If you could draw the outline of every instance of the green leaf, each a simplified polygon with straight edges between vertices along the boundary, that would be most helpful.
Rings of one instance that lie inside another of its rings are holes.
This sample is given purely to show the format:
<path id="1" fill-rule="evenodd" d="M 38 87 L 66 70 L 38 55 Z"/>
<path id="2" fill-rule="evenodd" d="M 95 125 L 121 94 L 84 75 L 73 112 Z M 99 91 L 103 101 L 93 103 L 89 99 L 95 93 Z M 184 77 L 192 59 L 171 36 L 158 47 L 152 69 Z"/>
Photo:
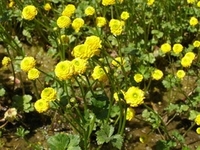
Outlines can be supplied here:
<path id="1" fill-rule="evenodd" d="M 199 113 L 199 112 L 194 110 L 190 110 L 189 113 L 189 120 L 194 120 Z"/>
<path id="2" fill-rule="evenodd" d="M 65 134 L 59 133 L 55 135 L 50 137 L 47 141 L 47 142 L 49 146 L 50 150 L 67 150 L 68 146 L 70 142 L 70 139 L 67 134 Z"/>
<path id="3" fill-rule="evenodd" d="M 68 135 L 70 139 L 70 141 L 68 145 L 68 149 L 66 150 L 81 150 L 79 146 L 80 139 L 78 135 Z"/>
<path id="4" fill-rule="evenodd" d="M 121 148 L 123 144 L 123 137 L 119 134 L 115 134 L 117 135 L 112 136 L 112 138 L 111 142 L 113 146 L 119 149 L 121 149 Z"/>
<path id="5" fill-rule="evenodd" d="M 0 96 L 4 96 L 5 94 L 5 89 L 4 88 L 0 88 Z"/>

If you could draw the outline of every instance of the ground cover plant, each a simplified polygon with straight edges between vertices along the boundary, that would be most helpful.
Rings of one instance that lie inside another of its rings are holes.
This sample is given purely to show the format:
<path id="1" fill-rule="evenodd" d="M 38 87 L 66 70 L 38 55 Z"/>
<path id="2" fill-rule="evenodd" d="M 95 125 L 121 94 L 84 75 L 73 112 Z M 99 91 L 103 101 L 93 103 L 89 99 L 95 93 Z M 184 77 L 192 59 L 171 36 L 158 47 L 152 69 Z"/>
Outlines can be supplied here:
<path id="1" fill-rule="evenodd" d="M 200 15 L 200 1 L 194 0 L 111 0 L 44 0 L 9 0 L 0 2 L 0 56 L 1 60 L 0 77 L 0 122 L 0 148 L 5 149 L 28 149 L 41 150 L 45 149 L 56 150 L 85 150 L 122 149 L 126 150 L 141 149 L 152 149 L 161 150 L 178 149 L 187 150 L 200 149 L 200 47 L 199 23 Z"/>

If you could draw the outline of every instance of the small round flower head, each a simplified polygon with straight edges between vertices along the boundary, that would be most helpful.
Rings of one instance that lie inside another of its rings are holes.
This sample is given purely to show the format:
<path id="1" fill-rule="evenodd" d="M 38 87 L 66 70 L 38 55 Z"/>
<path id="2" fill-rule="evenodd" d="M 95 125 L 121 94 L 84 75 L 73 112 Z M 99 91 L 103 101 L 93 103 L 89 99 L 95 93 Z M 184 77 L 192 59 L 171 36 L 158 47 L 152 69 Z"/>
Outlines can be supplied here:
<path id="1" fill-rule="evenodd" d="M 135 82 L 140 83 L 143 79 L 143 75 L 138 73 L 134 75 L 134 78 Z"/>
<path id="2" fill-rule="evenodd" d="M 191 26 L 194 26 L 198 24 L 198 19 L 195 17 L 191 17 L 189 22 Z"/>
<path id="3" fill-rule="evenodd" d="M 131 121 L 135 116 L 135 110 L 133 108 L 129 107 L 130 108 L 127 108 L 126 120 Z"/>
<path id="4" fill-rule="evenodd" d="M 123 57 L 117 57 L 113 60 L 112 60 L 111 64 L 116 67 L 118 67 L 124 64 L 125 62 L 125 61 Z"/>
<path id="5" fill-rule="evenodd" d="M 183 57 L 181 60 L 181 65 L 184 67 L 190 67 L 192 63 L 192 60 L 188 57 Z"/>
<path id="6" fill-rule="evenodd" d="M 63 16 L 71 17 L 74 13 L 76 9 L 74 5 L 72 4 L 68 4 L 65 8 L 62 13 Z"/>
<path id="7" fill-rule="evenodd" d="M 97 26 L 101 28 L 102 27 L 106 25 L 106 18 L 104 17 L 98 17 L 97 16 L 96 21 Z"/>
<path id="8" fill-rule="evenodd" d="M 181 51 L 182 53 L 183 47 L 181 44 L 174 44 L 172 50 L 173 48 L 173 50 L 175 54 L 179 54 Z"/>
<path id="9" fill-rule="evenodd" d="M 71 19 L 69 17 L 65 16 L 60 16 L 57 20 L 57 24 L 59 28 L 68 28 L 69 27 L 71 23 Z"/>
<path id="10" fill-rule="evenodd" d="M 26 20 L 33 20 L 37 14 L 37 10 L 35 6 L 31 5 L 27 5 L 27 6 L 23 8 L 22 13 L 22 18 Z"/>
<path id="11" fill-rule="evenodd" d="M 56 76 L 60 79 L 58 80 L 65 80 L 69 79 L 73 76 L 74 70 L 74 68 L 71 62 L 72 61 L 69 61 L 65 60 L 67 61 L 62 61 L 57 64 L 54 71 Z"/>
<path id="12" fill-rule="evenodd" d="M 46 87 L 48 88 L 43 89 L 41 93 L 41 99 L 42 99 L 49 102 L 50 101 L 54 101 L 56 98 L 57 94 L 56 90 L 50 87 Z"/>
<path id="13" fill-rule="evenodd" d="M 51 6 L 50 3 L 46 3 L 44 6 L 44 10 L 49 11 L 51 10 Z"/>
<path id="14" fill-rule="evenodd" d="M 76 33 L 79 32 L 80 28 L 84 25 L 84 20 L 81 18 L 77 18 L 73 20 L 72 25 L 73 30 L 74 29 Z"/>
<path id="15" fill-rule="evenodd" d="M 155 0 L 147 0 L 147 5 L 149 6 L 153 5 L 153 4 Z"/>
<path id="16" fill-rule="evenodd" d="M 88 6 L 85 10 L 85 15 L 88 16 L 92 16 L 95 12 L 95 11 L 94 7 L 90 6 Z"/>
<path id="17" fill-rule="evenodd" d="M 128 91 L 124 93 L 124 97 L 126 101 L 126 103 L 130 105 L 132 107 L 137 107 L 142 104 L 144 103 L 144 91 L 143 91 L 137 87 L 131 86 L 133 87 L 131 87 L 127 90 Z"/>
<path id="18" fill-rule="evenodd" d="M 105 81 L 106 81 L 107 77 L 106 73 L 104 72 L 106 71 L 108 74 L 108 67 L 104 67 L 104 69 L 102 67 L 98 66 L 96 66 L 93 71 L 92 76 L 94 80 Z M 105 69 L 105 71 L 103 70 Z"/>
<path id="19" fill-rule="evenodd" d="M 197 7 L 200 7 L 200 1 L 197 2 Z"/>
<path id="20" fill-rule="evenodd" d="M 12 8 L 13 7 L 15 3 L 14 0 L 10 0 L 10 1 L 8 5 L 9 8 Z"/>
<path id="21" fill-rule="evenodd" d="M 123 20 L 127 20 L 130 16 L 128 12 L 127 11 L 123 11 L 120 16 L 121 19 Z"/>
<path id="22" fill-rule="evenodd" d="M 193 61 L 195 57 L 195 54 L 192 52 L 187 52 L 184 57 L 187 57 Z"/>
<path id="23" fill-rule="evenodd" d="M 152 78 L 155 80 L 160 80 L 163 76 L 163 72 L 161 70 L 157 69 L 155 69 L 152 74 Z"/>
<path id="24" fill-rule="evenodd" d="M 36 63 L 36 60 L 32 57 L 23 57 L 25 58 L 21 61 L 20 66 L 20 67 L 23 71 L 27 72 L 31 69 L 35 67 Z"/>
<path id="25" fill-rule="evenodd" d="M 33 68 L 29 70 L 28 73 L 28 79 L 30 80 L 34 80 L 38 78 L 39 78 L 40 73 L 38 69 L 34 68 Z"/>
<path id="26" fill-rule="evenodd" d="M 195 119 L 195 122 L 199 127 L 200 123 L 200 114 L 198 114 Z"/>
<path id="27" fill-rule="evenodd" d="M 9 67 L 7 66 L 11 63 L 11 59 L 9 57 L 5 56 L 4 58 L 3 56 L 2 63 L 3 68 L 4 67 Z"/>
<path id="28" fill-rule="evenodd" d="M 185 71 L 183 70 L 178 70 L 176 74 L 177 77 L 181 79 L 183 79 L 185 75 Z"/>
<path id="29" fill-rule="evenodd" d="M 196 133 L 199 134 L 200 134 L 200 128 L 199 126 L 196 130 Z"/>
<path id="30" fill-rule="evenodd" d="M 34 104 L 34 106 L 37 112 L 41 113 L 46 112 L 49 108 L 50 107 L 48 102 L 47 101 L 43 99 L 41 99 L 37 100 Z"/>
<path id="31" fill-rule="evenodd" d="M 75 46 L 71 54 L 76 58 L 87 59 L 88 59 L 94 56 L 95 54 L 94 55 L 93 51 L 91 51 L 88 45 L 84 44 L 80 44 L 80 45 Z"/>
<path id="32" fill-rule="evenodd" d="M 72 60 L 72 64 L 74 67 L 74 75 L 81 74 L 85 73 L 85 72 L 87 68 L 87 60 L 86 59 L 76 58 Z"/>
<path id="33" fill-rule="evenodd" d="M 200 48 L 200 41 L 197 40 L 193 42 L 193 46 L 198 48 L 199 46 Z"/>
<path id="34" fill-rule="evenodd" d="M 195 3 L 196 0 L 187 0 L 188 5 L 189 4 L 191 4 Z"/>
<path id="35" fill-rule="evenodd" d="M 17 117 L 17 109 L 15 108 L 9 108 L 4 114 L 4 119 L 10 122 L 13 122 Z"/>
<path id="36" fill-rule="evenodd" d="M 123 29 L 123 23 L 119 20 L 115 19 L 111 19 L 109 23 L 109 26 L 112 34 L 116 36 L 121 34 Z"/>
<path id="37" fill-rule="evenodd" d="M 122 3 L 124 1 L 122 0 L 102 0 L 102 5 L 106 6 L 113 5 L 117 2 L 118 3 Z"/>
<path id="38" fill-rule="evenodd" d="M 96 36 L 90 36 L 86 37 L 86 39 L 84 43 L 85 44 L 89 46 L 90 50 L 94 52 L 94 54 L 98 55 L 100 52 L 99 48 L 103 47 L 102 46 L 101 42 L 102 42 L 100 38 Z"/>
<path id="39" fill-rule="evenodd" d="M 171 51 L 171 45 L 169 43 L 165 43 L 161 45 L 161 50 L 163 53 L 167 53 L 167 52 Z"/>

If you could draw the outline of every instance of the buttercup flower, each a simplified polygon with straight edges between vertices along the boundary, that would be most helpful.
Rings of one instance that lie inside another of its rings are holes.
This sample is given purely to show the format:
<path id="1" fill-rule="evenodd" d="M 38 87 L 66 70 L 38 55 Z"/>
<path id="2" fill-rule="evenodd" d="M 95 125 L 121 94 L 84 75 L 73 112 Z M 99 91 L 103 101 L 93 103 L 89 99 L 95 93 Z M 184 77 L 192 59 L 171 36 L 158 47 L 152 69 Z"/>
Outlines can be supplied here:
<path id="1" fill-rule="evenodd" d="M 138 83 L 142 81 L 143 79 L 143 75 L 138 73 L 134 75 L 134 80 Z"/>
<path id="2" fill-rule="evenodd" d="M 195 119 L 195 122 L 199 127 L 200 123 L 200 114 L 198 114 Z"/>
<path id="3" fill-rule="evenodd" d="M 22 13 L 22 18 L 26 20 L 33 20 L 37 14 L 37 10 L 35 6 L 31 5 L 27 5 L 27 6 L 23 8 Z"/>
<path id="4" fill-rule="evenodd" d="M 149 6 L 153 5 L 153 4 L 155 0 L 147 0 L 147 5 Z"/>
<path id="5" fill-rule="evenodd" d="M 115 19 L 111 19 L 109 23 L 109 26 L 112 34 L 116 36 L 121 34 L 123 29 L 123 23 L 119 20 Z"/>
<path id="6" fill-rule="evenodd" d="M 198 19 L 195 17 L 191 17 L 189 22 L 191 26 L 194 26 L 198 24 Z"/>
<path id="7" fill-rule="evenodd" d="M 86 59 L 76 58 L 72 60 L 72 64 L 74 67 L 74 74 L 76 75 L 77 74 L 81 74 L 85 73 L 85 72 L 87 68 L 87 60 Z"/>
<path id="8" fill-rule="evenodd" d="M 34 105 L 35 108 L 37 112 L 42 113 L 48 110 L 49 108 L 49 104 L 46 100 L 42 99 L 40 99 L 36 101 Z"/>
<path id="9" fill-rule="evenodd" d="M 12 8 L 13 7 L 15 3 L 14 0 L 10 0 L 10 1 L 8 5 L 9 8 Z"/>
<path id="10" fill-rule="evenodd" d="M 127 90 L 128 91 L 124 93 L 124 97 L 126 101 L 127 104 L 130 104 L 131 107 L 137 107 L 142 104 L 144 103 L 144 91 L 143 91 L 137 87 L 131 86 L 133 87 L 131 87 Z"/>
<path id="11" fill-rule="evenodd" d="M 87 37 L 86 38 L 86 39 L 84 43 L 84 44 L 88 45 L 91 51 L 93 51 L 94 54 L 97 55 L 100 53 L 99 47 L 100 49 L 102 46 L 101 42 L 102 42 L 100 38 L 96 36 L 89 36 Z"/>
<path id="12" fill-rule="evenodd" d="M 200 7 L 200 1 L 197 2 L 197 7 Z"/>
<path id="13" fill-rule="evenodd" d="M 116 67 L 120 67 L 119 66 L 124 64 L 125 62 L 123 58 L 124 57 L 117 57 L 113 60 L 112 60 L 111 64 Z"/>
<path id="14" fill-rule="evenodd" d="M 200 41 L 197 40 L 193 42 L 193 46 L 198 48 L 199 46 L 200 48 Z"/>
<path id="15" fill-rule="evenodd" d="M 37 79 L 38 78 L 39 78 L 40 73 L 38 69 L 34 68 L 33 68 L 29 70 L 28 73 L 28 79 L 33 80 Z"/>
<path id="16" fill-rule="evenodd" d="M 27 72 L 31 69 L 35 67 L 36 63 L 36 60 L 32 57 L 25 57 L 21 62 L 20 67 L 23 71 Z"/>
<path id="17" fill-rule="evenodd" d="M 107 78 L 107 76 L 105 72 L 106 70 L 107 74 L 108 72 L 108 67 L 104 67 L 104 69 L 102 67 L 98 66 L 96 66 L 93 71 L 92 76 L 94 80 L 105 81 Z M 105 69 L 105 71 L 104 70 Z"/>
<path id="18" fill-rule="evenodd" d="M 102 0 L 102 5 L 106 6 L 110 5 L 114 5 L 117 1 L 117 3 L 122 3 L 124 1 L 122 0 Z"/>
<path id="19" fill-rule="evenodd" d="M 42 99 L 48 102 L 50 101 L 54 101 L 56 98 L 56 94 L 57 94 L 56 90 L 50 87 L 46 87 L 48 88 L 43 89 L 41 93 L 41 99 Z"/>
<path id="20" fill-rule="evenodd" d="M 120 17 L 122 20 L 126 20 L 130 17 L 128 12 L 127 11 L 123 11 L 120 16 Z"/>
<path id="21" fill-rule="evenodd" d="M 44 10 L 48 11 L 51 10 L 51 6 L 50 3 L 46 3 L 44 6 Z"/>
<path id="22" fill-rule="evenodd" d="M 171 45 L 169 43 L 165 43 L 161 45 L 161 50 L 163 53 L 167 53 L 167 52 L 171 51 Z"/>
<path id="23" fill-rule="evenodd" d="M 189 59 L 193 61 L 195 57 L 195 54 L 192 52 L 187 52 L 184 57 L 188 57 Z"/>
<path id="24" fill-rule="evenodd" d="M 199 134 L 200 134 L 200 128 L 199 126 L 196 130 L 196 133 Z"/>
<path id="25" fill-rule="evenodd" d="M 102 27 L 106 25 L 106 18 L 102 17 L 97 17 L 96 19 L 96 23 L 98 27 Z"/>
<path id="26" fill-rule="evenodd" d="M 177 77 L 181 79 L 185 76 L 185 71 L 183 70 L 178 70 L 176 74 Z"/>
<path id="27" fill-rule="evenodd" d="M 65 8 L 62 13 L 63 16 L 71 17 L 74 13 L 76 9 L 74 5 L 72 4 L 68 4 Z"/>
<path id="28" fill-rule="evenodd" d="M 152 78 L 156 80 L 160 80 L 163 76 L 163 72 L 161 70 L 157 69 L 156 68 L 152 74 Z"/>
<path id="29" fill-rule="evenodd" d="M 195 3 L 196 0 L 187 0 L 188 5 L 189 4 L 191 4 Z"/>
<path id="30" fill-rule="evenodd" d="M 115 92 L 113 95 L 113 96 L 115 100 L 115 101 L 119 101 L 119 97 L 120 99 L 119 95 L 122 94 L 124 95 L 125 92 L 122 90 L 119 92 Z"/>
<path id="31" fill-rule="evenodd" d="M 5 56 L 4 58 L 3 56 L 2 62 L 2 66 L 5 67 L 6 67 L 10 64 L 11 60 L 9 57 Z"/>
<path id="32" fill-rule="evenodd" d="M 181 60 L 181 65 L 184 67 L 190 67 L 192 63 L 192 60 L 188 57 L 183 57 Z"/>
<path id="33" fill-rule="evenodd" d="M 80 45 L 75 46 L 72 52 L 72 55 L 76 58 L 86 59 L 90 58 L 95 55 L 93 52 L 94 51 L 91 51 L 88 45 L 84 44 L 80 44 Z"/>
<path id="34" fill-rule="evenodd" d="M 57 20 L 57 24 L 59 28 L 68 28 L 69 27 L 71 23 L 71 19 L 69 17 L 65 16 L 60 16 Z"/>
<path id="35" fill-rule="evenodd" d="M 72 23 L 72 28 L 76 31 L 74 32 L 79 32 L 80 28 L 84 25 L 84 20 L 81 18 L 77 18 L 75 19 L 74 19 Z"/>
<path id="36" fill-rule="evenodd" d="M 90 6 L 88 6 L 85 10 L 85 12 L 86 16 L 90 16 L 94 14 L 95 12 L 95 11 L 94 7 Z"/>
<path id="37" fill-rule="evenodd" d="M 62 61 L 57 64 L 54 71 L 56 76 L 60 79 L 58 80 L 66 80 L 71 78 L 74 72 L 74 68 L 71 62 L 66 60 L 67 61 Z"/>
<path id="38" fill-rule="evenodd" d="M 182 53 L 183 47 L 181 44 L 174 44 L 172 50 L 173 48 L 173 50 L 175 54 L 179 54 L 181 51 Z"/>
<path id="39" fill-rule="evenodd" d="M 131 121 L 135 116 L 135 110 L 133 108 L 129 107 L 130 108 L 127 108 L 126 120 Z"/>

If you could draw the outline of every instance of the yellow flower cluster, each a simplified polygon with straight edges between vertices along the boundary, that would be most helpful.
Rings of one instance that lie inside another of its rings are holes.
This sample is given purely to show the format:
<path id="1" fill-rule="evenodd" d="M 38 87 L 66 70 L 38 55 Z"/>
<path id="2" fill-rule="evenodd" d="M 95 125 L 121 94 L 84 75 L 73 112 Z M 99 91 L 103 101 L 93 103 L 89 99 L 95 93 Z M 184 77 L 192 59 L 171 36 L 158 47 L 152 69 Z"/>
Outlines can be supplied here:
<path id="1" fill-rule="evenodd" d="M 33 20 L 37 14 L 38 13 L 36 7 L 32 5 L 27 5 L 27 6 L 23 8 L 22 13 L 22 18 L 26 20 Z"/>
<path id="2" fill-rule="evenodd" d="M 32 57 L 23 57 L 25 58 L 21 61 L 20 66 L 20 67 L 23 71 L 27 72 L 31 69 L 35 67 L 36 63 L 36 60 Z"/>
<path id="3" fill-rule="evenodd" d="M 48 102 L 50 101 L 54 101 L 56 98 L 57 94 L 56 90 L 51 87 L 46 87 L 48 88 L 43 89 L 41 93 L 41 99 L 42 99 Z"/>
<path id="4" fill-rule="evenodd" d="M 72 23 L 72 28 L 76 31 L 74 32 L 79 32 L 80 28 L 84 25 L 84 20 L 81 18 L 77 18 L 75 19 L 74 19 Z"/>
<path id="5" fill-rule="evenodd" d="M 97 26 L 101 28 L 102 27 L 106 25 L 106 18 L 102 17 L 98 17 L 97 16 L 96 21 Z"/>
<path id="6" fill-rule="evenodd" d="M 94 7 L 90 6 L 88 6 L 85 10 L 85 15 L 88 16 L 92 16 L 95 12 L 95 11 Z"/>
<path id="7" fill-rule="evenodd" d="M 34 106 L 37 112 L 41 113 L 46 112 L 49 108 L 50 107 L 48 102 L 47 101 L 43 99 L 41 99 L 37 100 L 34 104 Z"/>
<path id="8" fill-rule="evenodd" d="M 144 103 L 144 97 L 145 99 L 144 95 L 144 91 L 143 91 L 137 87 L 131 86 L 133 87 L 131 87 L 127 90 L 128 91 L 124 93 L 124 97 L 126 101 L 126 103 L 130 105 L 132 107 L 137 107 L 142 104 Z"/>
<path id="9" fill-rule="evenodd" d="M 57 24 L 59 28 L 68 28 L 69 27 L 71 23 L 71 19 L 69 17 L 65 16 L 60 16 L 57 20 Z"/>
<path id="10" fill-rule="evenodd" d="M 105 81 L 107 80 L 107 77 L 106 72 L 107 74 L 109 70 L 108 67 L 104 67 L 104 69 L 100 66 L 95 66 L 95 68 L 93 70 L 92 76 L 94 80 Z"/>
<path id="11" fill-rule="evenodd" d="M 28 79 L 33 80 L 37 79 L 38 77 L 39 79 L 40 71 L 38 69 L 34 68 L 33 68 L 29 70 L 28 73 Z"/>
<path id="12" fill-rule="evenodd" d="M 187 52 L 181 60 L 181 65 L 184 67 L 190 67 L 195 57 L 195 54 L 192 52 Z"/>
<path id="13" fill-rule="evenodd" d="M 5 56 L 4 58 L 3 56 L 2 63 L 3 68 L 4 67 L 8 67 L 9 63 L 10 65 L 11 59 L 9 57 Z"/>
<path id="14" fill-rule="evenodd" d="M 116 36 L 121 34 L 123 29 L 124 24 L 125 23 L 121 21 L 116 19 L 111 19 L 109 23 L 109 26 L 112 34 Z"/>
<path id="15" fill-rule="evenodd" d="M 160 80 L 163 76 L 163 72 L 161 70 L 157 69 L 155 69 L 152 74 L 152 78 L 156 80 Z"/>
<path id="16" fill-rule="evenodd" d="M 72 74 L 76 75 L 85 73 L 85 72 L 87 68 L 87 60 L 86 59 L 76 58 L 72 60 L 72 64 L 74 67 L 74 73 Z"/>

